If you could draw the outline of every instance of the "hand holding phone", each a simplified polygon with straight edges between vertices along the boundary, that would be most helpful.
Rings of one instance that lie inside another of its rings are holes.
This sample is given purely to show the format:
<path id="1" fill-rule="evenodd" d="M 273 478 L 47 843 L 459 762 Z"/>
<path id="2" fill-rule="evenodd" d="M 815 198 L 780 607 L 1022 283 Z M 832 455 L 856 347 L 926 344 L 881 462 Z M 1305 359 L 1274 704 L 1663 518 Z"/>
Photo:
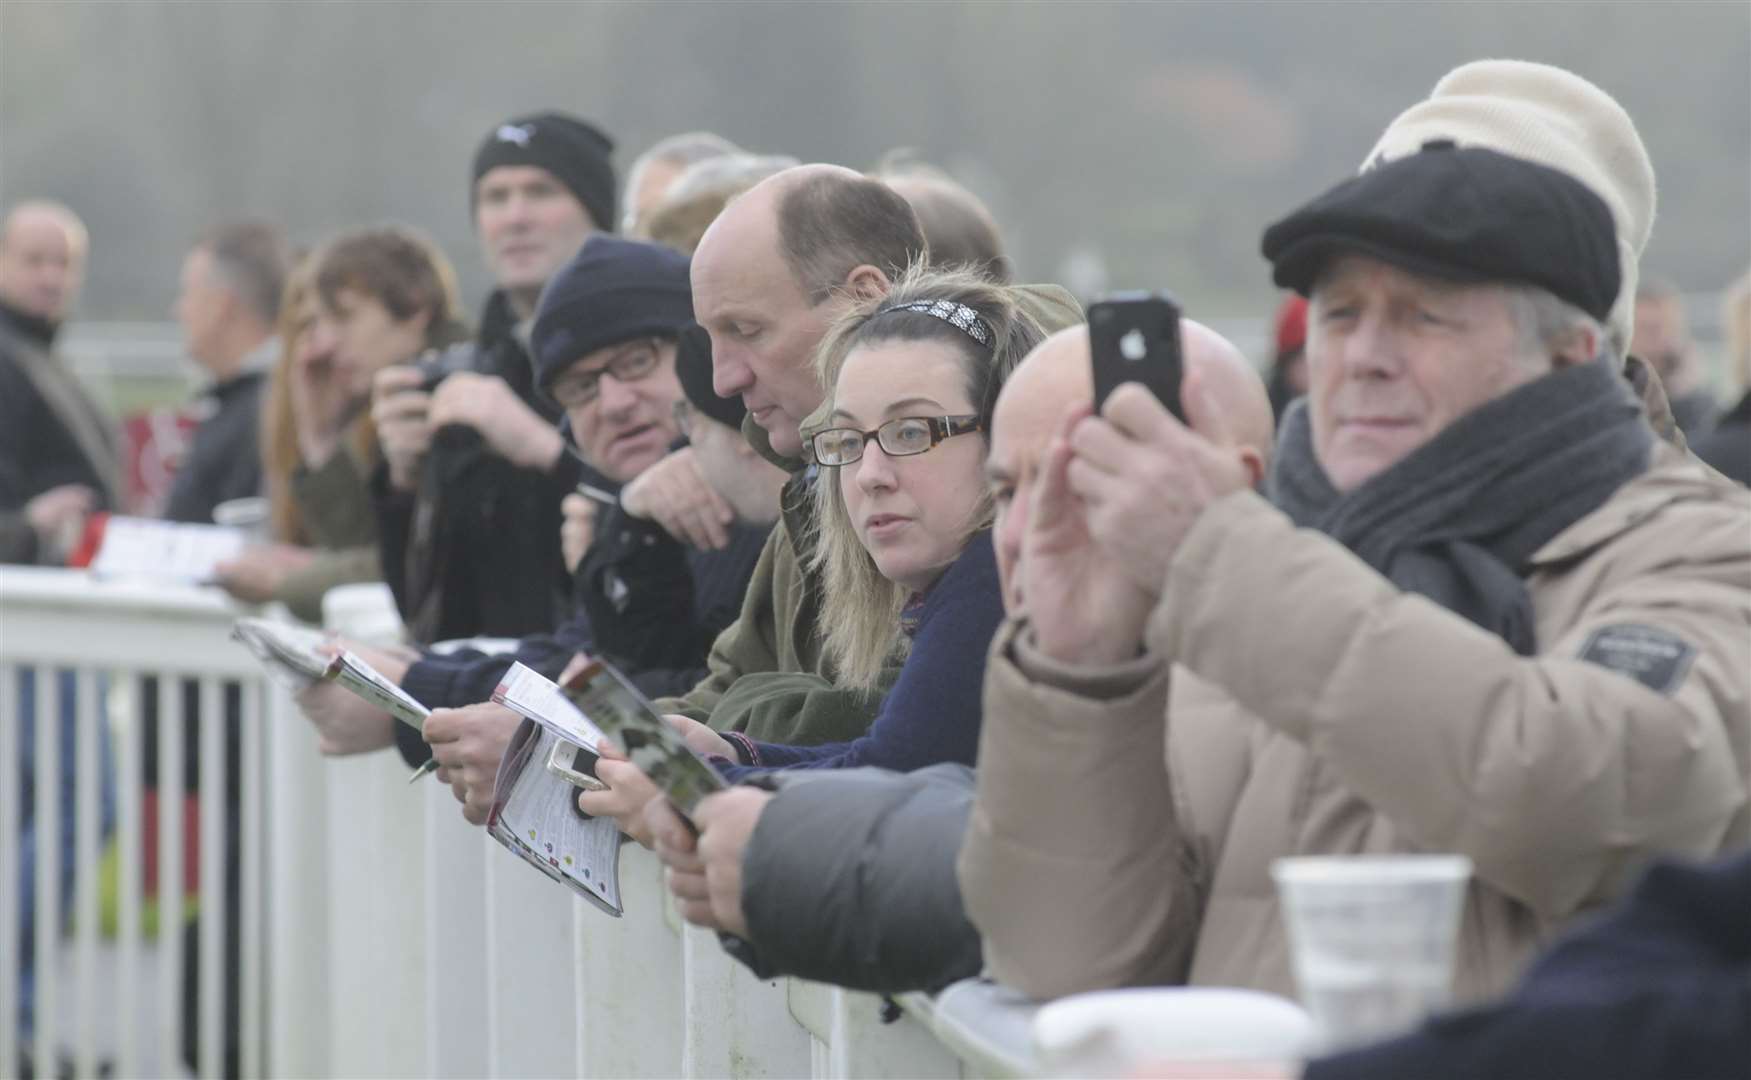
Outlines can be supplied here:
<path id="1" fill-rule="evenodd" d="M 1090 305 L 1088 315 L 1095 408 L 1099 412 L 1110 392 L 1123 382 L 1137 382 L 1146 386 L 1179 421 L 1185 421 L 1180 392 L 1184 369 L 1180 332 L 1181 308 L 1168 293 L 1120 293 Z"/>

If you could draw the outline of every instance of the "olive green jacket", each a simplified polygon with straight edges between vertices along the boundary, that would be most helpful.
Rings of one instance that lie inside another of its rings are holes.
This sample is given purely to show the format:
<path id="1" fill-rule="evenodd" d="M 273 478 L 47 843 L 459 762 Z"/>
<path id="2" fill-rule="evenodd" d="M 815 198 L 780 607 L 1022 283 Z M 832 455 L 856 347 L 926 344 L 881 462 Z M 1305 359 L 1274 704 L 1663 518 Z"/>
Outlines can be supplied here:
<path id="1" fill-rule="evenodd" d="M 681 713 L 721 731 L 739 731 L 758 741 L 803 745 L 852 740 L 864 734 L 898 673 L 899 662 L 892 663 L 871 691 L 839 689 L 824 652 L 819 622 L 821 601 L 819 577 L 806 571 L 814 526 L 813 488 L 816 472 L 802 461 L 775 453 L 764 431 L 749 418 L 743 422 L 743 435 L 764 457 L 794 474 L 782 493 L 782 514 L 758 560 L 737 621 L 721 632 L 709 654 L 707 678 L 686 695 L 657 701 L 659 711 Z M 1023 304 L 1048 333 L 1082 322 L 1084 314 L 1074 297 L 1060 286 L 1025 286 Z"/>

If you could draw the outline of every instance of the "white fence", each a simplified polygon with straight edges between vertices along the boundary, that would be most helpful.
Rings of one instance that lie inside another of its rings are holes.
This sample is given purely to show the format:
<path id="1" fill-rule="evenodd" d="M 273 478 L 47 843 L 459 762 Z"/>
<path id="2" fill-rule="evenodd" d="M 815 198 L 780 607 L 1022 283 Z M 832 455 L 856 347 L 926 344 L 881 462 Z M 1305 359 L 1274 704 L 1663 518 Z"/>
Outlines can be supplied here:
<path id="1" fill-rule="evenodd" d="M 449 790 L 429 779 L 414 787 L 393 751 L 352 759 L 321 759 L 310 727 L 227 634 L 237 609 L 215 591 L 95 582 L 77 572 L 0 567 L 0 974 L 0 1076 L 29 1049 L 41 1074 L 64 1054 L 84 1077 L 109 1061 L 116 1076 L 224 1074 L 227 933 L 237 936 L 239 1065 L 243 1076 L 546 1076 L 929 1077 L 1019 1073 L 1027 1068 L 1024 1013 L 979 983 L 953 988 L 935 1001 L 910 995 L 903 1018 L 884 1025 L 879 998 L 788 979 L 762 983 L 723 953 L 714 935 L 681 924 L 667 901 L 655 859 L 633 846 L 622 857 L 623 919 L 611 919 L 521 863 L 463 820 Z M 191 680 L 198 693 L 199 910 L 192 934 L 200 990 L 192 1017 L 183 1015 L 183 945 L 174 913 L 182 910 L 183 801 L 159 797 L 155 822 L 143 821 L 141 676 L 156 675 L 158 791 L 183 788 L 183 687 Z M 28 810 L 39 850 L 35 879 L 36 1023 L 30 1047 L 18 1046 L 19 829 Z M 59 923 L 59 777 L 62 718 L 76 727 L 74 882 L 69 933 Z M 100 927 L 100 796 L 106 774 L 98 731 L 109 732 L 116 802 L 114 935 Z M 156 825 L 157 906 L 165 933 L 147 934 L 141 885 L 150 825 Z M 34 724 L 35 799 L 20 806 L 20 725 Z M 220 895 L 230 857 L 236 864 L 238 926 L 228 928 Z M 36 669 L 35 716 L 20 716 L 20 669 Z M 191 1019 L 200 1035 L 194 1070 L 180 1060 L 181 1036 Z M 226 798 L 226 757 L 238 767 L 235 821 Z M 61 669 L 72 670 L 72 701 L 63 703 Z"/>

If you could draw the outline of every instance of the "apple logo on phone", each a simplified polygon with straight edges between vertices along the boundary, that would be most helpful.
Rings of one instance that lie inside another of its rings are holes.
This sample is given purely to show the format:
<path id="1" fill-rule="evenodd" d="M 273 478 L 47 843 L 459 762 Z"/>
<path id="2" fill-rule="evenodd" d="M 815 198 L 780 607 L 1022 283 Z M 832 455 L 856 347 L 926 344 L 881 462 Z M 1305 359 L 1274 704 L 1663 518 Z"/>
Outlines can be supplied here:
<path id="1" fill-rule="evenodd" d="M 1144 359 L 1147 353 L 1147 342 L 1142 330 L 1134 328 L 1121 337 L 1118 344 L 1121 356 L 1127 361 L 1136 362 Z"/>

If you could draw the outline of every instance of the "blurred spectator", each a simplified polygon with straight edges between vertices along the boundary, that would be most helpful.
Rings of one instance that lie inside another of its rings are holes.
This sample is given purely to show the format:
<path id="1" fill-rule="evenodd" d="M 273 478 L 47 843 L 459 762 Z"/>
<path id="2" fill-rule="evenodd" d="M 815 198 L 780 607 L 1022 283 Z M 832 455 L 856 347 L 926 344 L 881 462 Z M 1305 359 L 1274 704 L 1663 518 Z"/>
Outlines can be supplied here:
<path id="1" fill-rule="evenodd" d="M 1722 305 L 1726 350 L 1741 392 L 1738 403 L 1722 416 L 1713 431 L 1697 440 L 1693 447 L 1698 456 L 1721 472 L 1742 484 L 1751 485 L 1751 271 L 1737 280 L 1728 290 Z"/>
<path id="2" fill-rule="evenodd" d="M 672 181 L 662 199 L 646 216 L 645 230 L 651 239 L 689 254 L 696 249 L 705 231 L 732 199 L 768 177 L 798 164 L 796 159 L 787 156 L 738 154 L 705 159 L 689 166 Z"/>
<path id="3" fill-rule="evenodd" d="M 621 232 L 629 236 L 645 239 L 657 239 L 645 229 L 651 213 L 665 198 L 673 182 L 691 166 L 710 159 L 745 155 L 734 143 L 714 133 L 697 131 L 669 136 L 660 140 L 637 157 L 626 172 L 625 195 Z"/>
<path id="4" fill-rule="evenodd" d="M 1280 421 L 1293 401 L 1307 392 L 1307 377 L 1305 353 L 1307 301 L 1296 294 L 1288 294 L 1279 306 L 1274 323 L 1275 351 L 1267 382 L 1267 388 L 1274 416 Z"/>
<path id="5" fill-rule="evenodd" d="M 1636 292 L 1634 332 L 1629 352 L 1652 366 L 1663 386 L 1674 418 L 1687 439 L 1696 440 L 1713 427 L 1719 407 L 1704 382 L 1702 369 L 1690 332 L 1688 316 L 1683 295 L 1674 283 L 1666 279 L 1643 276 Z"/>
<path id="6" fill-rule="evenodd" d="M 558 544 L 561 500 L 571 489 L 556 405 L 537 391 L 526 339 L 543 287 L 594 232 L 613 229 L 616 203 L 611 141 L 592 125 L 563 113 L 544 112 L 507 120 L 485 135 L 474 156 L 471 203 L 477 235 L 498 287 L 486 304 L 475 344 L 423 367 L 396 365 L 380 372 L 373 385 L 373 416 L 386 460 L 371 479 L 384 574 L 415 641 L 426 642 L 483 635 L 513 637 L 552 630 L 560 612 L 567 581 Z"/>
<path id="7" fill-rule="evenodd" d="M 321 731 L 326 753 L 360 753 L 396 743 L 410 765 L 437 756 L 470 821 L 483 822 L 498 761 L 517 723 L 516 716 L 488 699 L 514 661 L 556 678 L 575 653 L 604 656 L 621 665 L 651 695 L 686 689 L 701 677 L 709 643 L 734 617 L 777 507 L 777 469 L 739 454 L 699 461 L 691 483 L 708 487 L 722 543 L 689 547 L 642 516 L 633 490 L 640 475 L 666 454 L 680 433 L 678 411 L 685 385 L 709 391 L 709 351 L 677 349 L 677 338 L 692 314 L 686 257 L 653 244 L 594 236 L 547 288 L 531 334 L 537 385 L 564 405 L 578 456 L 565 455 L 574 482 L 622 495 L 619 505 L 584 517 L 574 610 L 555 632 L 524 636 L 512 651 L 490 656 L 473 649 L 405 656 L 348 644 L 435 712 L 425 726 L 426 739 L 336 686 L 322 684 L 300 695 L 300 705 Z M 736 479 L 721 483 L 724 497 L 709 488 L 712 471 L 722 468 Z M 698 426 L 701 446 L 714 445 L 703 421 Z"/>
<path id="8" fill-rule="evenodd" d="M 1013 271 L 1003 249 L 1002 236 L 990 211 L 979 198 L 940 169 L 898 152 L 886 156 L 874 173 L 907 200 L 918 217 L 928 245 L 930 264 L 943 269 L 963 265 L 997 283 L 1008 283 Z"/>
<path id="9" fill-rule="evenodd" d="M 1271 504 L 1250 493 L 1237 460 L 1168 420 L 1151 398 L 1124 388 L 1073 431 L 1064 484 L 1081 502 L 1036 499 L 1023 578 L 1028 610 L 993 647 L 987 701 L 978 797 L 959 873 L 994 974 L 1034 997 L 1136 983 L 1229 985 L 1293 994 L 1289 952 L 1267 869 L 1282 855 L 1457 851 L 1474 861 L 1455 979 L 1462 1001 L 1505 988 L 1542 937 L 1618 895 L 1650 855 L 1728 851 L 1751 840 L 1751 684 L 1742 661 L 1744 624 L 1751 619 L 1751 500 L 1655 437 L 1620 376 L 1621 360 L 1604 328 L 1622 288 L 1611 207 L 1566 170 L 1438 140 L 1334 187 L 1265 232 L 1276 283 L 1310 296 L 1308 401 L 1288 414 L 1271 475 Z M 1542 69 L 1576 110 L 1601 107 L 1599 92 L 1564 72 Z M 1462 75 L 1503 88 L 1520 69 L 1491 61 Z M 1075 800 L 1039 801 L 1041 786 L 1086 777 Z"/>
<path id="10" fill-rule="evenodd" d="M 56 336 L 72 309 L 82 284 L 88 240 L 84 226 L 72 211 L 58 203 L 38 200 L 17 203 L 0 223 L 0 563 L 60 564 L 74 545 L 90 512 L 116 508 L 119 488 L 118 442 L 111 423 L 53 349 Z"/>
<path id="11" fill-rule="evenodd" d="M 262 421 L 261 451 L 269 509 L 270 541 L 250 548 L 219 568 L 219 586 L 248 602 L 281 602 L 300 620 L 321 624 L 323 595 L 335 585 L 381 580 L 375 526 L 365 480 L 378 457 L 375 434 L 356 387 L 349 387 L 334 363 L 334 325 L 320 318 L 314 280 L 319 254 L 309 257 L 288 277 L 278 331 L 283 353 L 272 371 Z"/>
<path id="12" fill-rule="evenodd" d="M 239 221 L 216 226 L 198 241 L 183 262 L 175 314 L 182 330 L 188 355 L 213 380 L 196 402 L 199 422 L 173 483 L 164 516 L 177 522 L 212 523 L 214 507 L 229 500 L 260 495 L 262 471 L 258 447 L 263 383 L 281 347 L 275 331 L 288 263 L 288 253 L 279 228 L 260 221 Z"/>

